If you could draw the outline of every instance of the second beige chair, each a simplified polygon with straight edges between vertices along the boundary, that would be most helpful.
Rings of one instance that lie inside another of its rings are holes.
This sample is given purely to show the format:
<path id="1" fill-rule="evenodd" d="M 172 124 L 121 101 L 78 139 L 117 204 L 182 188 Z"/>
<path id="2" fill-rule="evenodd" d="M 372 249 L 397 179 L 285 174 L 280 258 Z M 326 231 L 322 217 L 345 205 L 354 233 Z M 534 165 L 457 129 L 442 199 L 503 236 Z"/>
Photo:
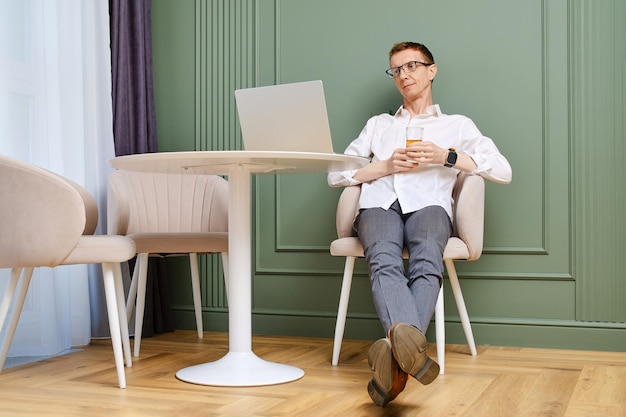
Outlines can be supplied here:
<path id="1" fill-rule="evenodd" d="M 82 264 L 102 264 L 107 312 L 119 386 L 125 389 L 124 359 L 128 367 L 132 366 L 127 323 L 119 317 L 125 311 L 120 263 L 132 258 L 135 253 L 135 245 L 132 239 L 121 236 L 93 236 L 98 222 L 98 210 L 93 197 L 81 186 L 66 178 L 30 164 L 0 154 L 0 264 L 0 268 L 11 268 L 11 275 L 0 300 L 0 330 L 6 325 L 6 332 L 0 342 L 0 372 L 3 367 L 22 311 L 34 268 Z M 9 317 L 9 307 L 13 301 L 14 307 Z"/>
<path id="2" fill-rule="evenodd" d="M 453 260 L 475 260 L 481 257 L 483 242 L 484 208 L 484 182 L 483 177 L 459 173 L 453 194 L 454 201 L 453 212 L 453 235 L 449 240 L 444 250 L 443 258 L 465 335 L 472 355 L 476 355 L 476 349 L 472 330 Z M 332 364 L 337 366 L 344 332 L 355 259 L 364 256 L 363 247 L 352 227 L 356 215 L 361 186 L 345 187 L 340 197 L 336 215 L 336 223 L 338 238 L 331 243 L 330 250 L 331 255 L 346 257 L 334 339 Z M 435 321 L 438 362 L 440 366 L 440 373 L 443 374 L 445 369 L 445 328 L 443 290 L 442 286 L 435 309 Z M 405 249 L 404 258 L 409 257 Z"/>
<path id="3" fill-rule="evenodd" d="M 226 283 L 228 274 L 228 182 L 221 177 L 213 175 L 193 175 L 133 172 L 119 170 L 110 175 L 108 190 L 108 234 L 126 235 L 135 241 L 138 255 L 132 278 L 130 291 L 127 301 L 127 313 L 130 321 L 136 299 L 136 309 L 134 347 L 134 356 L 139 356 L 144 313 L 148 260 L 149 256 L 189 255 L 194 305 L 198 337 L 203 338 L 202 310 L 197 254 L 221 253 Z"/>

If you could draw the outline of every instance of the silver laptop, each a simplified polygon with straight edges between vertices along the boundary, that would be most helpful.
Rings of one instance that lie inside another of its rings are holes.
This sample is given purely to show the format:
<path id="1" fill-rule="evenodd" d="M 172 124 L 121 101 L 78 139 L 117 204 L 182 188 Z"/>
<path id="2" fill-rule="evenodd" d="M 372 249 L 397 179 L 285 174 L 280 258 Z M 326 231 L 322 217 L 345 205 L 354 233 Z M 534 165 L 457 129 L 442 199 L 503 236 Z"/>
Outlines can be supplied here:
<path id="1" fill-rule="evenodd" d="M 235 96 L 244 147 L 245 151 L 284 151 L 333 153 L 333 149 L 323 88 L 321 80 L 235 90 Z"/>

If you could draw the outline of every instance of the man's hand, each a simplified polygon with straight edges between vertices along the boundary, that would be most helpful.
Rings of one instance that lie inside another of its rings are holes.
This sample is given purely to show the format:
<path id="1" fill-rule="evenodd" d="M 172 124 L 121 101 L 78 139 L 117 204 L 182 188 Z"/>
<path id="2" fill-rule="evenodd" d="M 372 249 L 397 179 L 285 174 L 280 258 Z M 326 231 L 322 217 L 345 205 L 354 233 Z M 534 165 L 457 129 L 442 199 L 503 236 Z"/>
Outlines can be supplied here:
<path id="1" fill-rule="evenodd" d="M 410 156 L 407 152 L 408 148 L 399 148 L 395 149 L 393 154 L 390 158 L 386 160 L 388 175 L 409 171 L 415 168 L 418 164 L 415 159 L 416 158 Z"/>
<path id="2" fill-rule="evenodd" d="M 448 150 L 440 147 L 429 141 L 423 141 L 414 143 L 407 148 L 406 149 L 408 158 L 417 162 L 418 163 L 428 164 L 443 165 L 446 161 Z"/>

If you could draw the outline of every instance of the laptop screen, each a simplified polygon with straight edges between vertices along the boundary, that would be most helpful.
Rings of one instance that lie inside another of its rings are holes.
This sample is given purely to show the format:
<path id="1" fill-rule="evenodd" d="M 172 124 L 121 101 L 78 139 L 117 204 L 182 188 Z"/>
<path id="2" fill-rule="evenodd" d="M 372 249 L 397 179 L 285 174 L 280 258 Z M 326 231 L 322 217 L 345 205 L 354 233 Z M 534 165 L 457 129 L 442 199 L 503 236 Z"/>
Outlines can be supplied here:
<path id="1" fill-rule="evenodd" d="M 333 153 L 333 148 L 329 125 L 322 80 L 301 82 L 235 90 L 235 96 L 242 136 L 244 149 L 248 151 L 283 151 L 306 152 Z"/>

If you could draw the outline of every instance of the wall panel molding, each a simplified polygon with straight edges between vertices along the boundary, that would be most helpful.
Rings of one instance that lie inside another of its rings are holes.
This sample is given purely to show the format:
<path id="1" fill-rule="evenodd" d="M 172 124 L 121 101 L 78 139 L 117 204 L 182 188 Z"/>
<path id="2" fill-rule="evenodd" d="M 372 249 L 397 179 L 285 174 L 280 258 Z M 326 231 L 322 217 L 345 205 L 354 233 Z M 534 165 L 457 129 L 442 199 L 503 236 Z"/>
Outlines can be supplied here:
<path id="1" fill-rule="evenodd" d="M 229 150 L 242 149 L 241 138 L 233 90 L 255 85 L 257 73 L 257 33 L 258 23 L 257 2 L 253 0 L 195 0 L 195 150 Z M 220 255 L 201 256 L 200 269 L 202 278 L 203 306 L 207 308 L 227 308 L 227 300 L 223 275 L 223 268 Z"/>
<path id="2" fill-rule="evenodd" d="M 575 267 L 577 283 L 577 319 L 587 321 L 626 322 L 626 279 L 624 269 L 626 248 L 624 215 L 626 208 L 624 185 L 626 181 L 625 158 L 626 110 L 626 3 L 621 0 L 609 0 L 598 2 L 571 0 L 570 5 L 570 30 L 572 118 L 571 123 L 573 145 L 571 157 L 573 170 L 572 192 L 574 196 L 576 260 Z"/>
<path id="3" fill-rule="evenodd" d="M 234 89 L 254 86 L 257 74 L 257 2 L 253 0 L 195 0 L 196 50 L 195 74 L 196 96 L 195 116 L 196 128 L 196 150 L 229 150 L 242 148 L 234 95 Z"/>

